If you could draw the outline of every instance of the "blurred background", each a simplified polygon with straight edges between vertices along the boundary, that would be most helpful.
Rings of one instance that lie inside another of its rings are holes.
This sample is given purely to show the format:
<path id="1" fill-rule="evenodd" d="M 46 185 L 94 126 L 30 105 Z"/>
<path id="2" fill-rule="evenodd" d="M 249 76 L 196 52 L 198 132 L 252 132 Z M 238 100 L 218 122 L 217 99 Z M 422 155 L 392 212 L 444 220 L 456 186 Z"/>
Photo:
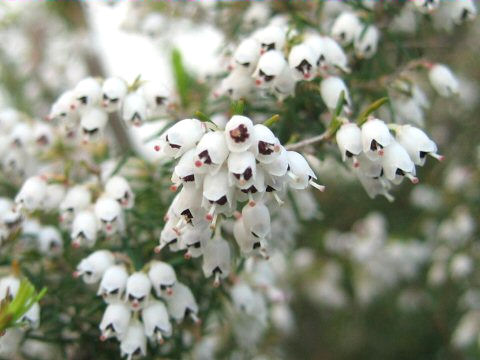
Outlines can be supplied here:
<path id="1" fill-rule="evenodd" d="M 284 235 L 287 253 L 275 282 L 288 302 L 270 305 L 269 324 L 251 350 L 246 349 L 238 339 L 216 347 L 214 358 L 361 359 L 471 359 L 479 358 L 480 312 L 480 256 L 479 235 L 480 197 L 479 176 L 480 154 L 478 125 L 480 73 L 480 24 L 477 20 L 451 28 L 435 16 L 416 13 L 402 22 L 398 18 L 406 2 L 399 1 L 397 10 L 391 4 L 384 13 L 375 9 L 371 14 L 384 22 L 378 54 L 372 60 L 356 61 L 347 79 L 354 104 L 366 104 L 383 95 L 390 95 L 392 107 L 407 108 L 404 104 L 395 103 L 395 94 L 381 86 L 372 89 L 371 82 L 395 70 L 412 59 L 423 58 L 448 64 L 460 80 L 460 95 L 445 101 L 424 86 L 431 103 L 414 121 L 421 121 L 445 158 L 442 163 L 430 161 L 419 171 L 420 185 L 404 183 L 394 191 L 395 201 L 391 204 L 383 198 L 370 199 L 358 181 L 341 161 L 335 144 L 325 143 L 308 151 L 316 160 L 315 169 L 329 191 L 296 199 L 293 213 L 284 213 L 273 229 Z M 296 2 L 260 2 L 262 9 L 253 11 L 255 3 L 203 1 L 185 3 L 179 2 L 92 1 L 88 2 L 1 2 L 0 7 L 0 109 L 14 108 L 34 118 L 45 118 L 57 96 L 87 76 L 120 76 L 130 83 L 137 79 L 159 79 L 174 91 L 177 101 L 174 118 L 190 117 L 197 109 L 209 114 L 229 111 L 229 99 L 212 100 L 212 92 L 226 72 L 226 59 L 240 39 L 272 18 L 286 16 L 300 29 L 319 23 L 322 31 L 327 32 L 330 21 L 347 6 L 362 10 L 362 2 L 320 1 Z M 67 331 L 86 333 L 73 343 L 55 332 L 58 303 L 46 301 L 41 335 L 34 332 L 24 338 L 17 354 L 2 354 L 6 358 L 58 358 L 87 359 L 117 358 L 118 349 L 111 344 L 89 343 L 97 335 L 91 326 L 79 322 Z M 283 120 L 274 129 L 285 143 L 294 136 L 299 139 L 323 132 L 322 114 L 327 110 L 304 88 L 297 88 L 296 98 L 262 109 L 246 108 L 259 117 L 267 118 L 277 112 Z M 159 160 L 147 140 L 157 132 L 164 119 L 155 119 L 140 128 L 127 131 L 135 152 L 146 161 L 154 163 Z M 207 329 L 199 340 L 165 358 L 207 358 L 201 347 L 212 347 Z M 11 194 L 19 185 L 2 179 L 1 191 Z M 178 82 L 179 60 L 187 78 L 187 89 Z M 13 255 L 2 248 L 1 264 L 7 266 Z M 82 286 L 68 288 L 68 294 L 82 293 Z M 382 119 L 390 120 L 394 111 L 381 112 Z M 53 297 L 66 294 L 49 286 Z M 98 310 L 97 299 L 87 305 Z M 150 350 L 149 358 L 163 358 Z"/>

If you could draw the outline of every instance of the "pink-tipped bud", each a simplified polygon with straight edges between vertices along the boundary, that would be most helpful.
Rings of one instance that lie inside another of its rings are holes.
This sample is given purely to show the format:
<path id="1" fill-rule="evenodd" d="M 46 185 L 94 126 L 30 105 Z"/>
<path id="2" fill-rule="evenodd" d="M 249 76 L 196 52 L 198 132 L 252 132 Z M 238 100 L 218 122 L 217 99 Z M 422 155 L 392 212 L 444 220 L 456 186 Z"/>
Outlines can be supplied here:
<path id="1" fill-rule="evenodd" d="M 45 118 L 46 121 L 51 121 L 52 119 L 53 118 L 49 115 L 46 115 Z"/>
<path id="2" fill-rule="evenodd" d="M 257 79 L 255 82 L 256 85 L 259 86 L 263 83 L 262 82 L 260 79 Z"/>
<path id="3" fill-rule="evenodd" d="M 309 73 L 305 73 L 303 77 L 305 78 L 303 79 L 307 79 L 306 80 L 310 78 L 311 74 Z"/>
<path id="4" fill-rule="evenodd" d="M 250 207 L 254 207 L 256 204 L 257 203 L 253 200 L 250 200 L 252 201 L 248 201 L 250 202 L 248 203 Z"/>
<path id="5" fill-rule="evenodd" d="M 279 146 L 278 144 L 274 146 L 274 152 L 280 152 L 281 150 L 280 144 Z"/>
<path id="6" fill-rule="evenodd" d="M 173 295 L 173 290 L 170 286 L 169 288 L 167 288 L 166 292 L 168 293 L 166 294 L 170 296 Z"/>
<path id="7" fill-rule="evenodd" d="M 158 254 L 161 252 L 162 248 L 160 246 L 156 246 L 154 249 L 154 251 L 157 255 Z"/>
<path id="8" fill-rule="evenodd" d="M 197 167 L 201 167 L 203 164 L 203 162 L 199 160 L 196 160 L 195 163 L 196 168 Z"/>
<path id="9" fill-rule="evenodd" d="M 178 186 L 174 184 L 172 185 L 171 185 L 169 189 L 173 192 L 176 192 L 178 190 Z"/>
<path id="10" fill-rule="evenodd" d="M 159 145 L 155 145 L 154 148 L 154 150 L 158 152 L 159 150 L 160 152 L 161 148 Z"/>
<path id="11" fill-rule="evenodd" d="M 187 252 L 187 253 L 184 254 L 184 259 L 189 260 L 190 260 L 192 256 L 191 255 L 191 254 Z"/>
<path id="12" fill-rule="evenodd" d="M 103 334 L 99 337 L 100 341 L 102 341 L 103 342 L 107 340 L 107 337 Z"/>
<path id="13" fill-rule="evenodd" d="M 80 272 L 78 271 L 74 271 L 72 274 L 73 278 L 78 278 L 80 276 Z"/>
<path id="14" fill-rule="evenodd" d="M 237 211 L 236 210 L 233 214 L 233 215 L 237 220 L 241 218 L 242 216 L 241 212 Z"/>
<path id="15" fill-rule="evenodd" d="M 208 222 L 212 222 L 213 220 L 213 215 L 211 214 L 207 214 L 205 217 L 205 218 Z"/>
<path id="16" fill-rule="evenodd" d="M 107 224 L 106 226 L 106 230 L 109 231 L 113 230 L 112 229 L 112 225 L 111 224 Z"/>
<path id="17" fill-rule="evenodd" d="M 378 151 L 378 155 L 381 156 L 385 155 L 384 154 L 384 150 L 383 149 L 379 149 Z"/>
<path id="18" fill-rule="evenodd" d="M 232 66 L 234 65 L 229 64 L 227 67 L 228 71 L 232 71 L 234 67 Z"/>
<path id="19" fill-rule="evenodd" d="M 71 110 L 75 110 L 76 109 L 76 105 L 75 104 L 71 104 L 70 107 Z"/>
<path id="20" fill-rule="evenodd" d="M 71 244 L 72 248 L 77 249 L 80 247 L 80 243 L 77 241 L 73 241 Z"/>

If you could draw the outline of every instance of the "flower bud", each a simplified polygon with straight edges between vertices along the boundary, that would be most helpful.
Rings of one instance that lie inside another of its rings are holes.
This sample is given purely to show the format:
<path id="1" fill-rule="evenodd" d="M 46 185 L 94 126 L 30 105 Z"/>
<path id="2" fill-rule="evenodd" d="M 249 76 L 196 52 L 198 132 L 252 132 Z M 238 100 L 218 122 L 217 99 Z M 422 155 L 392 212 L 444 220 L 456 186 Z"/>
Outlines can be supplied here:
<path id="1" fill-rule="evenodd" d="M 344 105 L 344 109 L 346 112 L 350 112 L 351 102 L 348 89 L 342 79 L 338 77 L 331 76 L 322 80 L 320 87 L 320 94 L 325 104 L 331 112 L 335 110 L 340 97 L 342 90 L 344 93 L 344 98 L 346 105 Z"/>

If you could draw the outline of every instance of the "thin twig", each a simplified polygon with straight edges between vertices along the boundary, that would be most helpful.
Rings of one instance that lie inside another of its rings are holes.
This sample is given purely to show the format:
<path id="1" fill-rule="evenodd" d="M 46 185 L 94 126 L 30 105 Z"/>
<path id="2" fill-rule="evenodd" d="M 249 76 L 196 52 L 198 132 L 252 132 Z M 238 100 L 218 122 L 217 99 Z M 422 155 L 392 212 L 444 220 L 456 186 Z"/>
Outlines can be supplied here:
<path id="1" fill-rule="evenodd" d="M 312 137 L 299 142 L 287 145 L 285 147 L 286 150 L 294 150 L 310 145 L 330 139 L 329 138 L 330 133 L 328 130 L 317 136 Z"/>

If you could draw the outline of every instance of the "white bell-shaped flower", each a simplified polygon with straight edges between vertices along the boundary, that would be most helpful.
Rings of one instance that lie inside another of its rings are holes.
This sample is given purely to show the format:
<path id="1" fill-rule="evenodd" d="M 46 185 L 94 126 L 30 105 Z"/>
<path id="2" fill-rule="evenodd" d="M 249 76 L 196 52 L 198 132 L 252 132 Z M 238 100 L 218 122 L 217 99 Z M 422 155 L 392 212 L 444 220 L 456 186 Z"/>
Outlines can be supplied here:
<path id="1" fill-rule="evenodd" d="M 125 98 L 123 106 L 122 115 L 123 120 L 129 125 L 140 126 L 146 121 L 147 113 L 147 103 L 144 97 L 138 92 L 134 92 L 127 95 Z"/>
<path id="2" fill-rule="evenodd" d="M 341 126 L 336 133 L 336 140 L 342 156 L 342 160 L 345 161 L 349 158 L 351 158 L 355 167 L 359 165 L 357 157 L 362 151 L 362 134 L 360 128 L 354 123 L 346 123 Z"/>
<path id="3" fill-rule="evenodd" d="M 269 51 L 261 56 L 258 62 L 257 67 L 253 74 L 255 81 L 255 85 L 264 88 L 271 87 L 275 78 L 280 76 L 288 68 L 288 64 L 282 53 L 279 51 Z"/>
<path id="4" fill-rule="evenodd" d="M 233 230 L 233 234 L 237 244 L 239 247 L 242 254 L 249 255 L 253 251 L 257 249 L 261 249 L 263 239 L 258 238 L 254 236 L 251 232 L 246 229 L 243 219 L 243 217 L 239 217 L 234 224 Z"/>
<path id="5" fill-rule="evenodd" d="M 229 184 L 229 174 L 226 168 L 222 167 L 216 174 L 208 174 L 205 176 L 203 190 L 203 202 L 202 207 L 208 211 L 206 218 L 209 221 L 215 223 L 216 216 L 220 213 L 226 213 L 230 212 L 233 202 L 233 190 Z"/>
<path id="6" fill-rule="evenodd" d="M 106 79 L 103 83 L 102 88 L 102 105 L 108 112 L 112 112 L 120 109 L 120 107 L 128 91 L 128 87 L 126 83 L 123 79 L 116 77 L 111 77 Z"/>
<path id="7" fill-rule="evenodd" d="M 63 200 L 60 205 L 60 214 L 59 221 L 61 222 L 68 223 L 72 221 L 76 212 L 83 210 L 90 206 L 91 202 L 91 194 L 87 187 L 81 185 L 77 185 L 69 189 Z"/>
<path id="8" fill-rule="evenodd" d="M 62 237 L 58 229 L 52 226 L 44 226 L 40 231 L 38 235 L 37 241 L 39 252 L 44 255 L 49 256 L 55 256 L 61 254 L 63 250 L 63 244 Z"/>
<path id="9" fill-rule="evenodd" d="M 0 278 L 0 301 L 2 301 L 8 297 L 10 301 L 14 299 L 17 294 L 20 287 L 20 279 L 15 276 L 13 276 L 9 275 L 2 278 Z"/>
<path id="10" fill-rule="evenodd" d="M 196 151 L 195 147 L 184 153 L 175 167 L 172 175 L 171 180 L 173 184 L 170 188 L 172 191 L 176 191 L 182 184 L 186 186 L 192 186 L 199 187 L 201 184 L 201 175 L 198 174 L 195 167 Z"/>
<path id="11" fill-rule="evenodd" d="M 310 185 L 321 191 L 325 191 L 325 186 L 318 184 L 313 180 L 317 178 L 315 174 L 304 157 L 297 152 L 293 151 L 288 151 L 287 154 L 289 166 L 289 169 L 287 173 L 290 178 L 289 184 L 291 188 L 298 189 L 304 189 Z"/>
<path id="12" fill-rule="evenodd" d="M 24 323 L 31 329 L 36 329 L 39 327 L 40 323 L 40 305 L 36 301 L 29 309 L 20 319 L 20 323 Z"/>
<path id="13" fill-rule="evenodd" d="M 79 246 L 84 245 L 88 247 L 92 247 L 96 243 L 98 230 L 99 230 L 98 221 L 95 213 L 89 210 L 81 210 L 76 213 L 72 225 L 71 236 L 72 242 L 72 246 L 76 248 L 81 247 Z"/>
<path id="14" fill-rule="evenodd" d="M 414 5 L 415 5 L 417 10 L 418 10 L 422 13 L 430 13 L 434 11 L 438 8 L 440 4 L 440 0 L 413 0 Z"/>
<path id="15" fill-rule="evenodd" d="M 414 184 L 418 183 L 418 179 L 415 175 L 415 166 L 404 147 L 400 145 L 397 141 L 393 140 L 385 149 L 382 161 L 383 170 L 386 178 L 396 184 L 400 183 L 403 179 L 403 177 L 408 177 Z"/>
<path id="16" fill-rule="evenodd" d="M 170 337 L 172 333 L 172 326 L 169 319 L 169 315 L 166 306 L 161 302 L 155 300 L 148 304 L 142 311 L 142 319 L 144 327 L 145 334 L 148 338 L 155 339 L 158 343 L 162 344 L 164 341 L 164 337 Z"/>
<path id="17" fill-rule="evenodd" d="M 220 280 L 226 278 L 230 274 L 231 266 L 231 251 L 228 242 L 223 239 L 219 236 L 217 236 L 207 242 L 203 254 L 203 263 L 202 267 L 205 277 L 214 276 L 214 286 L 217 287 L 220 285 Z"/>
<path id="18" fill-rule="evenodd" d="M 248 118 L 244 116 L 238 115 L 234 115 L 227 123 L 225 127 L 225 136 L 228 149 L 232 152 L 242 152 L 247 150 L 251 146 L 254 141 L 254 129 L 252 121 Z"/>
<path id="19" fill-rule="evenodd" d="M 76 101 L 75 94 L 73 90 L 68 90 L 61 94 L 58 98 L 53 104 L 49 113 L 47 120 L 58 120 L 63 122 L 70 123 L 76 120 L 77 116 L 76 109 Z"/>
<path id="20" fill-rule="evenodd" d="M 318 59 L 315 55 L 314 51 L 308 45 L 304 44 L 300 44 L 292 47 L 289 54 L 288 61 L 290 67 L 294 75 L 297 80 L 305 80 L 310 81 L 315 77 L 316 71 L 316 64 Z"/>
<path id="21" fill-rule="evenodd" d="M 358 58 L 363 58 L 368 59 L 372 57 L 377 51 L 380 33 L 377 27 L 373 25 L 369 25 L 366 30 L 360 27 L 360 31 L 355 35 L 354 44 L 355 53 Z"/>
<path id="22" fill-rule="evenodd" d="M 97 107 L 88 107 L 82 114 L 80 121 L 80 125 L 82 129 L 82 134 L 83 142 L 86 143 L 99 139 L 104 130 L 106 126 L 108 121 L 108 117 L 107 113 L 103 110 Z"/>
<path id="23" fill-rule="evenodd" d="M 473 20 L 477 15 L 477 11 L 474 0 L 465 0 L 461 1 L 456 1 L 446 2 L 441 6 L 448 6 L 448 11 L 451 18 L 455 24 L 459 25 L 467 21 Z"/>
<path id="24" fill-rule="evenodd" d="M 108 305 L 103 315 L 99 328 L 101 332 L 100 340 L 103 341 L 115 336 L 119 340 L 124 338 L 127 332 L 127 329 L 130 322 L 131 316 L 131 311 L 128 306 L 121 302 L 115 302 Z"/>
<path id="25" fill-rule="evenodd" d="M 82 80 L 75 86 L 74 90 L 74 94 L 76 101 L 74 105 L 75 106 L 82 110 L 88 107 L 96 106 L 100 105 L 101 100 L 102 96 L 102 89 L 100 83 L 95 79 L 90 77 Z"/>
<path id="26" fill-rule="evenodd" d="M 185 231 L 182 235 L 182 240 L 185 245 L 187 250 L 184 255 L 185 259 L 197 258 L 203 255 L 204 249 L 206 244 L 209 240 L 211 236 L 212 232 L 209 227 L 204 227 L 202 228 L 190 228 Z"/>
<path id="27" fill-rule="evenodd" d="M 194 164 L 197 169 L 196 171 L 200 173 L 210 172 L 214 172 L 218 171 L 227 158 L 229 153 L 226 138 L 222 131 L 214 131 L 210 132 L 207 132 L 200 140 L 195 150 L 196 158 Z"/>
<path id="28" fill-rule="evenodd" d="M 160 82 L 156 81 L 148 81 L 141 86 L 140 91 L 145 99 L 147 104 L 148 109 L 153 113 L 157 113 L 161 110 L 166 108 L 169 104 L 170 98 L 170 92 L 168 88 Z"/>
<path id="29" fill-rule="evenodd" d="M 388 146 L 393 140 L 393 138 L 385 122 L 379 119 L 370 118 L 362 126 L 362 143 L 364 152 L 371 160 L 375 160 L 382 156 L 384 152 L 384 148 Z"/>
<path id="30" fill-rule="evenodd" d="M 453 95 L 458 94 L 459 88 L 459 84 L 457 79 L 448 67 L 442 64 L 436 64 L 431 67 L 429 74 L 429 79 L 432 86 L 440 96 L 445 97 L 449 97 Z"/>
<path id="31" fill-rule="evenodd" d="M 272 50 L 282 51 L 285 44 L 286 38 L 286 32 L 284 28 L 277 26 L 272 25 L 261 29 L 256 32 L 253 36 L 260 44 L 261 48 L 261 54 L 268 52 Z"/>
<path id="32" fill-rule="evenodd" d="M 167 222 L 161 232 L 159 241 L 159 245 L 155 248 L 155 252 L 158 253 L 165 247 L 168 246 L 171 251 L 179 251 L 185 248 L 183 243 L 181 240 L 177 230 L 175 229 L 178 220 L 174 218 L 170 218 Z"/>
<path id="33" fill-rule="evenodd" d="M 16 124 L 13 128 L 9 135 L 9 141 L 12 147 L 24 148 L 30 144 L 34 139 L 32 126 L 29 124 L 21 122 Z"/>
<path id="34" fill-rule="evenodd" d="M 33 211 L 42 208 L 44 199 L 46 195 L 47 184 L 45 180 L 38 176 L 34 176 L 27 179 L 23 184 L 20 190 L 15 198 L 15 205 L 17 209 L 24 209 L 28 211 Z"/>
<path id="35" fill-rule="evenodd" d="M 354 13 L 350 12 L 343 12 L 336 18 L 332 26 L 331 33 L 332 37 L 338 41 L 344 46 L 349 45 L 353 41 L 355 36 L 357 32 L 361 31 L 362 24 L 358 18 Z"/>
<path id="36" fill-rule="evenodd" d="M 196 226 L 202 223 L 205 216 L 205 211 L 201 209 L 202 199 L 202 191 L 194 187 L 183 187 L 179 194 L 175 198 L 170 208 L 171 212 L 178 218 L 177 223 L 174 228 L 179 234 L 186 225 Z"/>
<path id="37" fill-rule="evenodd" d="M 126 356 L 126 360 L 130 360 L 134 357 L 141 356 L 146 356 L 147 336 L 146 338 L 144 327 L 140 321 L 133 319 L 129 324 L 125 334 L 121 339 L 120 350 L 121 348 L 121 355 L 122 357 Z"/>
<path id="38" fill-rule="evenodd" d="M 233 63 L 228 67 L 232 70 L 240 70 L 248 75 L 252 73 L 256 67 L 260 56 L 261 49 L 261 45 L 256 39 L 252 38 L 247 38 L 240 43 L 236 49 L 233 54 Z"/>
<path id="39" fill-rule="evenodd" d="M 281 147 L 280 142 L 278 139 L 268 127 L 262 124 L 258 124 L 254 126 L 254 142 L 251 148 L 256 158 L 260 163 L 265 164 L 273 162 L 279 155 L 281 151 Z"/>
<path id="40" fill-rule="evenodd" d="M 358 169 L 356 173 L 360 182 L 364 188 L 370 198 L 374 198 L 378 195 L 384 196 L 389 202 L 393 202 L 394 198 L 388 191 L 391 187 L 390 183 L 387 179 L 382 179 L 382 177 L 373 178 L 368 176 L 363 175 L 363 173 Z"/>
<path id="41" fill-rule="evenodd" d="M 120 204 L 122 208 L 127 209 L 131 209 L 134 205 L 134 201 L 135 197 L 128 182 L 124 177 L 118 176 L 114 176 L 107 181 L 105 185 L 105 192 L 107 196 L 115 200 Z"/>
<path id="42" fill-rule="evenodd" d="M 225 78 L 221 82 L 219 88 L 213 92 L 214 97 L 227 96 L 236 101 L 242 99 L 251 97 L 254 85 L 254 81 L 250 75 L 242 71 L 238 70 L 234 70 Z"/>
<path id="43" fill-rule="evenodd" d="M 145 273 L 141 272 L 137 272 L 130 275 L 127 281 L 126 286 L 126 290 L 125 297 L 133 311 L 137 311 L 143 308 L 148 301 L 150 296 L 152 285 L 149 278 Z"/>
<path id="44" fill-rule="evenodd" d="M 233 286 L 231 290 L 231 294 L 233 303 L 237 309 L 242 311 L 249 315 L 254 315 L 254 294 L 252 288 L 248 284 L 243 281 L 240 281 Z"/>
<path id="45" fill-rule="evenodd" d="M 252 184 L 254 180 L 256 173 L 256 161 L 255 157 L 253 153 L 248 151 L 237 153 L 230 153 L 227 164 L 230 177 L 230 183 L 235 184 L 237 187 L 244 188 Z"/>
<path id="46" fill-rule="evenodd" d="M 243 15 L 243 24 L 249 27 L 256 27 L 263 24 L 267 22 L 271 15 L 271 10 L 268 4 L 260 2 L 251 2 Z"/>
<path id="47" fill-rule="evenodd" d="M 150 264 L 150 268 L 148 272 L 148 276 L 156 293 L 158 297 L 164 297 L 165 294 L 172 295 L 173 291 L 173 287 L 177 281 L 175 271 L 172 266 L 165 262 L 157 261 L 152 261 Z"/>
<path id="48" fill-rule="evenodd" d="M 184 154 L 187 151 L 193 148 L 200 140 L 205 133 L 206 127 L 204 123 L 197 119 L 185 119 L 178 122 L 168 129 L 160 139 L 160 144 L 154 148 L 158 151 L 162 151 L 168 157 L 178 158 Z"/>
<path id="49" fill-rule="evenodd" d="M 348 59 L 344 51 L 340 45 L 333 39 L 329 37 L 323 37 L 324 42 L 325 52 L 324 51 L 325 60 L 325 64 L 323 67 L 324 69 L 333 70 L 337 68 L 347 73 L 351 71 L 348 66 Z"/>
<path id="50" fill-rule="evenodd" d="M 398 126 L 396 133 L 396 139 L 400 145 L 404 147 L 412 160 L 416 165 L 423 166 L 426 160 L 426 156 L 429 155 L 439 160 L 443 160 L 443 156 L 437 154 L 437 146 L 421 129 L 408 125 Z"/>
<path id="51" fill-rule="evenodd" d="M 123 215 L 121 207 L 118 202 L 108 197 L 101 197 L 96 201 L 94 210 L 96 217 L 100 220 L 101 224 L 101 230 L 105 232 L 107 235 L 111 235 L 122 229 L 121 228 L 123 221 L 122 217 Z"/>
<path id="52" fill-rule="evenodd" d="M 44 209 L 48 211 L 57 211 L 60 205 L 64 199 L 66 194 L 66 187 L 62 184 L 53 183 L 47 185 L 45 199 L 44 197 L 43 205 Z"/>
<path id="53" fill-rule="evenodd" d="M 256 202 L 262 199 L 265 193 L 266 188 L 265 177 L 265 172 L 262 167 L 258 167 L 256 171 L 255 175 L 251 184 L 247 183 L 237 191 L 238 197 L 238 201 L 244 201 L 248 200 L 250 206 L 254 206 Z"/>
<path id="54" fill-rule="evenodd" d="M 325 42 L 323 37 L 317 34 L 307 34 L 304 39 L 303 44 L 309 48 L 313 54 L 315 61 L 314 65 L 318 68 L 319 67 L 325 66 L 326 59 L 325 54 L 326 49 Z"/>
<path id="55" fill-rule="evenodd" d="M 34 125 L 33 130 L 33 138 L 37 146 L 43 149 L 47 148 L 51 145 L 52 145 L 54 138 L 54 133 L 52 128 L 49 124 L 38 122 Z"/>
<path id="56" fill-rule="evenodd" d="M 293 75 L 293 71 L 287 66 L 284 71 L 278 76 L 276 76 L 272 84 L 270 91 L 275 95 L 279 102 L 283 102 L 287 98 L 294 95 L 295 92 L 296 80 Z"/>
<path id="57" fill-rule="evenodd" d="M 262 165 L 268 174 L 272 176 L 279 177 L 283 177 L 287 173 L 289 166 L 287 152 L 284 147 L 280 145 L 280 150 L 278 155 L 272 162 L 268 163 L 263 163 Z"/>
<path id="58" fill-rule="evenodd" d="M 364 176 L 372 178 L 378 178 L 382 176 L 383 172 L 382 164 L 380 159 L 372 160 L 362 153 L 357 156 L 358 164 L 358 168 L 360 173 Z"/>
<path id="59" fill-rule="evenodd" d="M 102 296 L 105 301 L 109 303 L 120 300 L 125 290 L 127 282 L 128 277 L 128 273 L 124 265 L 113 265 L 106 270 L 102 277 L 97 293 L 97 295 Z"/>
<path id="60" fill-rule="evenodd" d="M 252 206 L 244 206 L 242 210 L 242 216 L 245 228 L 247 231 L 249 233 L 260 240 L 265 239 L 270 236 L 271 228 L 271 224 L 270 213 L 268 209 L 264 203 L 260 202 Z"/>
<path id="61" fill-rule="evenodd" d="M 335 110 L 340 97 L 343 90 L 344 94 L 344 99 L 346 104 L 344 107 L 345 112 L 350 113 L 351 102 L 349 92 L 347 87 L 343 80 L 340 77 L 330 76 L 322 80 L 320 87 L 320 94 L 323 101 L 330 111 L 334 111 Z"/>
<path id="62" fill-rule="evenodd" d="M 199 319 L 197 315 L 198 313 L 198 306 L 194 297 L 190 289 L 185 285 L 179 282 L 177 282 L 174 287 L 172 296 L 166 298 L 167 303 L 168 311 L 171 317 L 177 321 L 177 323 L 182 322 L 185 317 L 190 316 L 194 322 L 198 323 Z"/>
<path id="63" fill-rule="evenodd" d="M 77 269 L 72 276 L 77 277 L 82 276 L 83 281 L 88 284 L 93 284 L 99 282 L 102 277 L 104 273 L 109 267 L 113 265 L 115 260 L 113 255 L 110 251 L 104 250 L 99 250 L 94 252 L 87 257 L 82 260 L 77 266 Z"/>

